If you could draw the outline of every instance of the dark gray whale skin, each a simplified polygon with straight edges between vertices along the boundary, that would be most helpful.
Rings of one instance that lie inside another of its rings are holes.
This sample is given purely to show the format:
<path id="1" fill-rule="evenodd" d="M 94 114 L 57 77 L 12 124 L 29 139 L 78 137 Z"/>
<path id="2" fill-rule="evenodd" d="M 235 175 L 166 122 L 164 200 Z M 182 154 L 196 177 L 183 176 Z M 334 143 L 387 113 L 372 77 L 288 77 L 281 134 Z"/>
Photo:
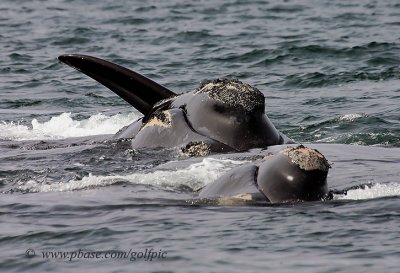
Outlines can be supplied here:
<path id="1" fill-rule="evenodd" d="M 204 156 L 210 153 L 242 152 L 254 148 L 266 148 L 271 146 L 292 143 L 292 141 L 276 129 L 265 114 L 265 99 L 263 94 L 256 88 L 236 80 L 219 79 L 202 83 L 196 90 L 179 95 L 137 73 L 113 63 L 97 58 L 85 55 L 61 55 L 59 60 L 86 74 L 106 86 L 141 112 L 144 116 L 118 132 L 113 138 L 131 138 L 133 148 L 180 147 L 187 155 Z M 219 198 L 224 197 L 243 198 L 243 194 L 262 199 L 274 203 L 315 200 L 323 198 L 327 193 L 326 179 L 329 165 L 323 155 L 315 150 L 301 146 L 283 149 L 274 155 L 259 162 L 234 169 L 200 191 L 199 198 Z"/>
<path id="2" fill-rule="evenodd" d="M 132 138 L 132 148 L 179 147 L 190 155 L 203 155 L 214 152 L 220 153 L 236 151 L 244 151 L 254 148 L 260 148 L 293 142 L 277 130 L 265 114 L 265 97 L 258 89 L 237 80 L 217 80 L 206 82 L 194 91 L 179 95 L 143 76 L 119 65 L 92 56 L 73 54 L 59 56 L 59 60 L 88 75 L 110 89 L 141 112 L 144 116 L 118 132 L 114 137 L 119 138 Z"/>
<path id="3" fill-rule="evenodd" d="M 226 173 L 214 182 L 207 185 L 199 192 L 199 198 L 233 198 L 251 201 L 262 201 L 272 203 L 277 203 L 321 200 L 328 197 L 328 192 L 327 177 L 330 166 L 328 162 L 324 156 L 316 150 L 299 145 L 301 146 L 284 148 L 277 153 L 269 156 L 260 161 L 237 167 Z"/>

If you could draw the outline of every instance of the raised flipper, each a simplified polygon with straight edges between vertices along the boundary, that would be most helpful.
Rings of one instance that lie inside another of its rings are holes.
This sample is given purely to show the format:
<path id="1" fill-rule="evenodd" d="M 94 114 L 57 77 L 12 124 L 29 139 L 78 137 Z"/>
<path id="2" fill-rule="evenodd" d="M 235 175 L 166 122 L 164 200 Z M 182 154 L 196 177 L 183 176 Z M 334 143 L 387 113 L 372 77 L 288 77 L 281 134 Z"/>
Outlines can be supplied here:
<path id="1" fill-rule="evenodd" d="M 78 70 L 99 82 L 114 92 L 123 99 L 145 115 L 147 115 L 155 104 L 159 101 L 176 95 L 175 93 L 142 75 L 116 64 L 92 56 L 75 54 L 66 54 L 58 57 L 59 60 Z"/>

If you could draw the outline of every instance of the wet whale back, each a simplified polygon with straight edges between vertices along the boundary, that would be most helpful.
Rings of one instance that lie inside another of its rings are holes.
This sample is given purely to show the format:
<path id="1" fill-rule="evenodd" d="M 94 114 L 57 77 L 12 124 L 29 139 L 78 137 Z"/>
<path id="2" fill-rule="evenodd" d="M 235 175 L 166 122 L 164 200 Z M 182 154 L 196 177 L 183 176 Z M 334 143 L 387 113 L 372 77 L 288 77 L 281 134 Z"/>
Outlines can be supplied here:
<path id="1" fill-rule="evenodd" d="M 207 185 L 200 191 L 199 196 L 201 198 L 233 197 L 239 194 L 259 194 L 256 183 L 257 173 L 257 166 L 251 164 L 238 167 L 228 172 L 214 182 Z"/>
<path id="2" fill-rule="evenodd" d="M 297 147 L 291 147 L 283 149 L 276 154 L 270 157 L 261 164 L 258 171 L 257 180 L 257 184 L 259 189 L 271 202 L 276 203 L 292 201 L 309 201 L 320 200 L 328 194 L 327 180 L 327 176 L 330 165 L 324 156 L 316 150 L 301 145 Z"/>
<path id="3" fill-rule="evenodd" d="M 265 99 L 263 94 L 256 88 L 236 80 L 221 79 L 206 82 L 194 91 L 181 95 L 177 95 L 173 92 L 149 79 L 133 71 L 113 63 L 92 56 L 72 54 L 59 56 L 61 61 L 84 73 L 106 86 L 141 112 L 145 116 L 123 130 L 117 133 L 116 137 L 125 138 L 132 138 L 132 147 L 139 148 L 169 147 L 174 146 L 185 147 L 194 143 L 203 147 L 208 146 L 211 152 L 243 151 L 253 148 L 263 148 L 273 145 L 285 143 L 289 140 L 277 130 L 265 114 Z M 168 120 L 159 117 L 173 117 L 174 123 L 162 122 Z"/>
<path id="4" fill-rule="evenodd" d="M 258 89 L 237 80 L 219 79 L 204 83 L 190 95 L 186 95 L 183 100 L 178 98 L 172 103 L 176 107 L 183 107 L 186 113 L 191 126 L 195 131 L 234 148 L 239 151 L 242 151 L 257 147 L 266 147 L 284 143 L 284 139 L 265 115 L 265 99 L 263 94 Z"/>
<path id="5" fill-rule="evenodd" d="M 233 198 L 246 200 L 258 201 L 262 199 L 266 202 L 274 203 L 308 201 L 316 201 L 328 197 L 328 191 L 326 179 L 330 166 L 325 157 L 316 150 L 299 145 L 301 146 L 284 148 L 277 153 L 266 157 L 260 161 L 250 164 L 234 168 L 219 178 L 214 182 L 207 185 L 200 191 L 199 198 Z"/>

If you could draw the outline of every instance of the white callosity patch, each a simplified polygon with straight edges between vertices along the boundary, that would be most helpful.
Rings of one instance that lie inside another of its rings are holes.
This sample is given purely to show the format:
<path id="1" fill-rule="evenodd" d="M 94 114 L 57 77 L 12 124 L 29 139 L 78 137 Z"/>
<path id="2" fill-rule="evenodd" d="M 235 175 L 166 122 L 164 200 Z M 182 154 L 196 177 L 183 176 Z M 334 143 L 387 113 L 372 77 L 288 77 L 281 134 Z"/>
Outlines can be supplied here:
<path id="1" fill-rule="evenodd" d="M 147 122 L 146 123 L 143 128 L 154 126 L 160 126 L 168 128 L 172 126 L 172 120 L 171 113 L 167 110 L 165 111 L 164 111 L 154 114 L 152 118 Z"/>
<path id="2" fill-rule="evenodd" d="M 36 192 L 49 192 L 68 191 L 81 190 L 106 186 L 121 182 L 159 186 L 166 189 L 172 189 L 184 185 L 195 190 L 215 180 L 224 173 L 235 166 L 246 163 L 248 161 L 243 161 L 223 160 L 210 158 L 206 158 L 200 162 L 191 165 L 187 168 L 175 170 L 160 170 L 148 173 L 137 173 L 125 175 L 101 176 L 91 175 L 83 177 L 81 180 L 71 180 L 67 182 L 51 183 L 31 181 L 23 182 L 17 188 L 23 191 Z"/>
<path id="3" fill-rule="evenodd" d="M 48 121 L 40 122 L 36 119 L 33 119 L 30 126 L 23 125 L 11 122 L 10 123 L 4 122 L 0 123 L 0 139 L 23 140 L 37 140 L 62 139 L 72 137 L 78 137 L 94 135 L 109 134 L 113 134 L 115 133 L 124 126 L 127 125 L 139 117 L 134 113 L 126 114 L 117 114 L 110 117 L 100 113 L 92 116 L 87 119 L 79 120 L 74 119 L 71 113 L 62 113 L 61 115 L 53 117 Z"/>
<path id="4" fill-rule="evenodd" d="M 181 151 L 185 154 L 189 156 L 205 156 L 209 154 L 210 152 L 210 145 L 206 144 L 208 143 L 200 142 L 189 142 L 185 147 L 181 148 Z"/>
<path id="5" fill-rule="evenodd" d="M 195 93 L 203 93 L 208 95 L 209 97 L 222 102 L 225 104 L 238 107 L 243 107 L 247 111 L 251 112 L 258 108 L 263 110 L 265 103 L 265 98 L 263 94 L 256 88 L 248 84 L 243 83 L 239 80 L 217 79 L 218 80 L 209 81 L 202 84 L 199 88 L 195 90 Z"/>
<path id="6" fill-rule="evenodd" d="M 328 162 L 324 156 L 319 152 L 317 150 L 300 145 L 296 147 L 289 147 L 284 149 L 279 152 L 286 155 L 291 159 L 291 161 L 297 165 L 302 169 L 308 171 L 316 170 L 327 171 L 329 170 L 330 166 Z"/>
<path id="7" fill-rule="evenodd" d="M 356 189 L 348 190 L 346 194 L 335 194 L 333 197 L 334 200 L 362 200 L 369 199 L 386 197 L 393 196 L 400 196 L 400 183 L 391 182 L 393 183 L 381 184 L 379 183 L 361 188 Z"/>

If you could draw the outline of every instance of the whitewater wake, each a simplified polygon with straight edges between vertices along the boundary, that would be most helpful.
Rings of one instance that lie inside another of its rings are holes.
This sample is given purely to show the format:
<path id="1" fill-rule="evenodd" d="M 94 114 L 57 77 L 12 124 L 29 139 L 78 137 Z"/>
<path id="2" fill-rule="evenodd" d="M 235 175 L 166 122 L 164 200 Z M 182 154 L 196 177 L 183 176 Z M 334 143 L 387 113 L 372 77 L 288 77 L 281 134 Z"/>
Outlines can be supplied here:
<path id="1" fill-rule="evenodd" d="M 34 118 L 29 126 L 13 122 L 0 122 L 0 139 L 9 140 L 40 140 L 63 139 L 73 137 L 79 137 L 95 135 L 109 134 L 113 134 L 123 127 L 131 123 L 139 117 L 136 113 L 120 114 L 109 116 L 100 113 L 93 115 L 86 119 L 80 120 L 74 119 L 71 113 L 63 113 L 53 117 L 49 121 L 41 122 Z"/>
<path id="2" fill-rule="evenodd" d="M 338 194 L 334 195 L 334 200 L 363 200 L 370 199 L 387 197 L 394 196 L 400 196 L 400 184 L 393 182 L 391 183 L 377 183 L 372 185 L 368 185 L 355 189 L 348 190 L 346 194 Z"/>
<path id="3" fill-rule="evenodd" d="M 28 192 L 58 192 L 82 190 L 112 185 L 118 183 L 125 183 L 142 184 L 156 186 L 165 189 L 175 189 L 183 185 L 195 190 L 215 180 L 227 171 L 236 166 L 246 163 L 248 161 L 237 161 L 224 159 L 205 158 L 201 162 L 193 164 L 184 169 L 172 170 L 158 170 L 153 172 L 137 173 L 122 175 L 100 176 L 91 174 L 79 180 L 72 180 L 65 182 L 57 182 L 53 183 L 39 182 L 34 180 L 30 180 L 26 182 L 21 182 L 17 189 Z"/>

